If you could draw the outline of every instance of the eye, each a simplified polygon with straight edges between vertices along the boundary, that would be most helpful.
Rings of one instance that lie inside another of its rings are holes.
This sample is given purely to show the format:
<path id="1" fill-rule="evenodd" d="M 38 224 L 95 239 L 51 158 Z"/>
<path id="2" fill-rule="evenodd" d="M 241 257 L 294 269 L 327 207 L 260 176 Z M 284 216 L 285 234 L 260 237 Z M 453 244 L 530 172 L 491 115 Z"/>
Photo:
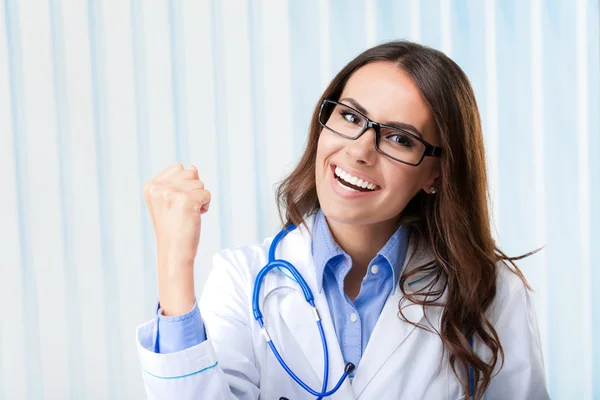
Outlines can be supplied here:
<path id="1" fill-rule="evenodd" d="M 412 147 L 414 144 L 413 140 L 410 137 L 406 135 L 394 133 L 393 134 L 389 134 L 386 138 L 386 139 L 391 141 L 398 145 L 405 147 Z"/>
<path id="2" fill-rule="evenodd" d="M 340 110 L 340 115 L 347 121 L 353 124 L 360 125 L 361 123 L 361 118 L 347 110 Z"/>

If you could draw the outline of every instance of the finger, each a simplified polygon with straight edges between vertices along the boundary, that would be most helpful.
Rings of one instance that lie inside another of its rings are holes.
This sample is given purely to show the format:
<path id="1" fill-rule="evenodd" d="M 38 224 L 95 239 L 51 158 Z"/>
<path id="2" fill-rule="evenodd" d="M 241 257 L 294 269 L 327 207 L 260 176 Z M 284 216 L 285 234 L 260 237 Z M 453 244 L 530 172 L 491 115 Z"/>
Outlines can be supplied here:
<path id="1" fill-rule="evenodd" d="M 189 168 L 174 173 L 162 182 L 166 183 L 168 182 L 175 183 L 181 181 L 199 181 L 197 169 L 189 169 Z"/>
<path id="2" fill-rule="evenodd" d="M 206 190 L 195 190 L 186 192 L 180 191 L 176 191 L 170 188 L 163 192 L 166 199 L 172 202 L 177 203 L 184 208 L 191 210 L 199 214 L 205 213 L 208 209 L 211 198 L 210 192 Z"/>
<path id="3" fill-rule="evenodd" d="M 210 197 L 208 201 L 202 207 L 201 205 L 200 213 L 201 215 L 205 213 L 209 210 L 210 204 Z"/>
<path id="4" fill-rule="evenodd" d="M 164 180 L 176 172 L 184 170 L 184 166 L 180 163 L 175 164 L 169 167 L 160 172 L 153 180 L 158 182 Z"/>
<path id="5" fill-rule="evenodd" d="M 175 191 L 186 192 L 198 190 L 204 190 L 204 184 L 202 181 L 194 179 L 196 180 L 183 180 L 174 182 L 166 185 L 169 190 Z"/>
<path id="6" fill-rule="evenodd" d="M 198 202 L 199 208 L 196 208 L 196 211 L 200 213 L 201 215 L 207 212 L 210 206 L 211 198 L 211 194 L 209 191 L 203 190 L 201 191 L 197 191 L 193 192 Z"/>
<path id="7" fill-rule="evenodd" d="M 195 174 L 196 179 L 200 179 L 199 178 L 198 168 L 193 164 L 189 164 L 191 165 L 186 169 L 193 171 Z"/>

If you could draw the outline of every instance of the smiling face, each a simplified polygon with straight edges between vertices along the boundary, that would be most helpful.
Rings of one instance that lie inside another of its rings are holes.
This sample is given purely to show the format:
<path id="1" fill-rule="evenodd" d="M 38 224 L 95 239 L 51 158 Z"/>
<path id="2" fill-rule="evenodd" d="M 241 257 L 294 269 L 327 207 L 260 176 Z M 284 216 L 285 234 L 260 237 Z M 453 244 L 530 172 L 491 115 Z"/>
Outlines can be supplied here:
<path id="1" fill-rule="evenodd" d="M 369 129 L 356 140 L 344 138 L 329 130 L 324 128 L 319 136 L 315 172 L 317 194 L 322 211 L 329 220 L 344 224 L 366 225 L 377 224 L 395 224 L 396 218 L 415 195 L 421 190 L 429 192 L 439 173 L 439 158 L 427 157 L 417 166 L 403 164 L 378 152 L 375 147 L 375 130 Z M 439 145 L 439 137 L 436 131 L 432 113 L 413 80 L 401 69 L 391 62 L 381 61 L 367 64 L 356 71 L 349 79 L 338 101 L 358 110 L 372 120 L 385 125 L 400 126 L 432 145 Z M 333 112 L 327 125 L 331 126 L 335 121 L 331 118 L 338 118 L 337 122 L 351 123 L 356 121 L 352 115 L 341 113 Z M 397 145 L 406 146 L 404 139 L 396 136 L 391 138 Z M 359 190 L 353 190 L 340 181 L 349 181 L 351 187 L 360 186 Z M 382 131 L 381 142 L 386 137 Z M 383 150 L 383 141 L 379 148 Z"/>

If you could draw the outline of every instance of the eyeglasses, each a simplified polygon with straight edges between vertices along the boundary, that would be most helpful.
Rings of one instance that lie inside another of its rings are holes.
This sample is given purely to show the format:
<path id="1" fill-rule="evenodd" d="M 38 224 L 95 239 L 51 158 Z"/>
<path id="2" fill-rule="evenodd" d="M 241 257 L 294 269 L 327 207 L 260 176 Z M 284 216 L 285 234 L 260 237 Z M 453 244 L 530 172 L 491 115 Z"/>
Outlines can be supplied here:
<path id="1" fill-rule="evenodd" d="M 319 115 L 319 122 L 325 128 L 344 138 L 355 140 L 364 134 L 369 128 L 373 128 L 375 132 L 375 147 L 378 152 L 396 161 L 413 166 L 419 165 L 425 156 L 440 157 L 442 152 L 442 148 L 430 144 L 419 137 L 403 129 L 374 122 L 360 112 L 342 103 L 328 99 L 324 99 L 321 105 Z"/>

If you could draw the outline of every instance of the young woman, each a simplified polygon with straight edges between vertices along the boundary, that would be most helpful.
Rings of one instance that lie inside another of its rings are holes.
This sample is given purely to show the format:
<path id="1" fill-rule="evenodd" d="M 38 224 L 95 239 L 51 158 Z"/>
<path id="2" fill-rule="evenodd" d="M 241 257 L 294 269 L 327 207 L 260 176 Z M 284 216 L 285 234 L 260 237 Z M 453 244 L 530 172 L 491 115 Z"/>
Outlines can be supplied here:
<path id="1" fill-rule="evenodd" d="M 365 51 L 339 72 L 319 100 L 312 119 L 307 147 L 298 166 L 280 186 L 277 193 L 285 228 L 277 237 L 217 254 L 208 281 L 196 306 L 192 267 L 200 236 L 201 215 L 209 209 L 210 197 L 194 167 L 171 166 L 145 185 L 144 191 L 157 239 L 160 308 L 156 319 L 138 327 L 138 346 L 148 398 L 191 399 L 419 399 L 525 399 L 548 399 L 536 318 L 527 282 L 512 260 L 498 249 L 490 232 L 484 147 L 479 113 L 472 88 L 463 71 L 441 52 L 409 42 L 390 42 Z"/>

